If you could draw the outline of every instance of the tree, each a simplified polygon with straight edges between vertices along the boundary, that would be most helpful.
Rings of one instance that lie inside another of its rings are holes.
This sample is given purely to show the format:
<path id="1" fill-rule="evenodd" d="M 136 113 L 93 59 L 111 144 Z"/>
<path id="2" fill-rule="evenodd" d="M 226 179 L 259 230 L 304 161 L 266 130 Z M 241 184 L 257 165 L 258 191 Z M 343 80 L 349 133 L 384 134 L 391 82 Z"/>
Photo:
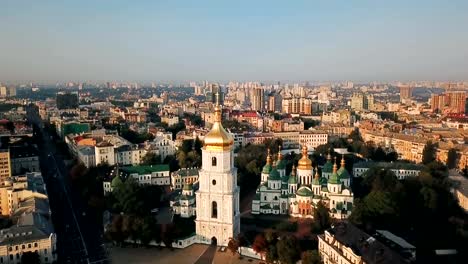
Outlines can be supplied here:
<path id="1" fill-rule="evenodd" d="M 21 257 L 21 263 L 24 264 L 39 264 L 41 263 L 39 254 L 36 252 L 24 252 Z"/>
<path id="2" fill-rule="evenodd" d="M 317 250 L 307 250 L 309 251 L 305 251 L 302 256 L 302 264 L 321 264 L 322 262 L 319 254 Z"/>
<path id="3" fill-rule="evenodd" d="M 295 236 L 289 235 L 287 236 L 283 236 L 277 243 L 276 247 L 278 255 L 278 258 L 281 263 L 290 264 L 295 264 L 300 258 L 300 253 L 301 251 L 299 243 Z"/>
<path id="4" fill-rule="evenodd" d="M 436 160 L 436 144 L 434 144 L 430 141 L 427 141 L 426 145 L 424 147 L 422 155 L 422 163 L 424 164 L 428 164 Z"/>
<path id="5" fill-rule="evenodd" d="M 142 161 L 142 165 L 154 165 L 161 164 L 161 156 L 151 152 L 149 153 L 148 153 L 144 156 Z"/>
<path id="6" fill-rule="evenodd" d="M 276 245 L 272 244 L 273 245 L 269 245 L 267 250 L 266 253 L 266 261 L 270 263 L 273 263 L 278 260 L 278 251 Z"/>
<path id="7" fill-rule="evenodd" d="M 328 208 L 324 205 L 322 201 L 319 201 L 313 213 L 314 214 L 314 218 L 313 227 L 314 232 L 319 233 L 329 228 L 330 228 L 332 221 L 329 212 Z"/>
<path id="8" fill-rule="evenodd" d="M 352 140 L 353 141 L 359 141 L 363 142 L 364 140 L 362 138 L 358 129 L 355 129 L 349 134 L 348 138 Z"/>
<path id="9" fill-rule="evenodd" d="M 228 248 L 232 253 L 234 256 L 237 251 L 238 251 L 239 247 L 239 241 L 238 243 L 237 239 L 233 238 L 229 238 L 228 247 Z"/>
<path id="10" fill-rule="evenodd" d="M 453 169 L 456 168 L 457 164 L 458 155 L 456 149 L 452 148 L 448 151 L 447 160 L 447 166 L 449 169 Z"/>
<path id="11" fill-rule="evenodd" d="M 264 257 L 268 248 L 268 244 L 266 239 L 264 235 L 263 234 L 258 234 L 255 238 L 252 247 L 254 251 Z"/>

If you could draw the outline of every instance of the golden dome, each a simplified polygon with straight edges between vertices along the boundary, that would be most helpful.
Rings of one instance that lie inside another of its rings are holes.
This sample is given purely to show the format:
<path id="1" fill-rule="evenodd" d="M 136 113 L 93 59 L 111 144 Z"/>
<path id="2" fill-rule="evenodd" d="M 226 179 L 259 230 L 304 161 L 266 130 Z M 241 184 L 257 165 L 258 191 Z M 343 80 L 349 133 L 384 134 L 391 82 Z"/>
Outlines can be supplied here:
<path id="1" fill-rule="evenodd" d="M 222 123 L 222 113 L 221 108 L 218 102 L 215 108 L 215 114 L 213 127 L 211 128 L 210 132 L 205 135 L 204 140 L 204 148 L 207 150 L 229 150 L 232 148 L 234 141 L 233 137 L 223 128 Z"/>
<path id="2" fill-rule="evenodd" d="M 309 159 L 308 154 L 308 150 L 307 146 L 304 145 L 302 148 L 302 158 L 298 161 L 298 165 L 297 169 L 302 170 L 311 170 L 312 168 L 312 161 Z"/>

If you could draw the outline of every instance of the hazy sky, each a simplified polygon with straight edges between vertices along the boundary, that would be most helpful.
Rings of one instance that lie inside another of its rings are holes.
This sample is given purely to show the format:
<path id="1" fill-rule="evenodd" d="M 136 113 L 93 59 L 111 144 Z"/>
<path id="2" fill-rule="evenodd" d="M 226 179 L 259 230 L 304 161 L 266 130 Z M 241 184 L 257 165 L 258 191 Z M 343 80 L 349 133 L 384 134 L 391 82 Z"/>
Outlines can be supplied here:
<path id="1" fill-rule="evenodd" d="M 348 0 L 306 1 L 262 1 L 200 0 L 182 1 L 172 0 L 134 1 L 100 0 L 84 1 L 5 0 L 0 2 L 0 81 L 29 80 L 41 81 L 70 80 L 178 80 L 362 80 L 451 80 L 468 79 L 468 1 L 408 1 L 352 1 Z"/>

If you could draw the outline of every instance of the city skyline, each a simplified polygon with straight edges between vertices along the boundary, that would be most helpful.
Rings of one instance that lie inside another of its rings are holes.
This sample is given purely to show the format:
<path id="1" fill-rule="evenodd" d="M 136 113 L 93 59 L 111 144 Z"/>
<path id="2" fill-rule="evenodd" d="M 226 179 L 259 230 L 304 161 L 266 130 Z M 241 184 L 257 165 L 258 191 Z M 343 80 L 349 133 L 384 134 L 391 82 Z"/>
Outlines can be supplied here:
<path id="1" fill-rule="evenodd" d="M 132 81 L 164 80 L 177 82 L 192 80 L 210 80 L 227 81 L 232 80 L 349 81 L 431 80 L 446 81 L 467 80 L 468 37 L 464 33 L 468 18 L 464 14 L 468 7 L 466 2 L 423 1 L 379 3 L 368 1 L 357 3 L 296 2 L 287 4 L 273 1 L 222 3 L 211 1 L 174 3 L 165 1 L 128 3 L 122 1 L 65 3 L 47 1 L 31 2 L 26 3 L 3 3 L 4 15 L 0 19 L 0 33 L 3 40 L 0 44 L 0 81 L 5 82 L 36 81 L 40 82 L 125 80 Z"/>

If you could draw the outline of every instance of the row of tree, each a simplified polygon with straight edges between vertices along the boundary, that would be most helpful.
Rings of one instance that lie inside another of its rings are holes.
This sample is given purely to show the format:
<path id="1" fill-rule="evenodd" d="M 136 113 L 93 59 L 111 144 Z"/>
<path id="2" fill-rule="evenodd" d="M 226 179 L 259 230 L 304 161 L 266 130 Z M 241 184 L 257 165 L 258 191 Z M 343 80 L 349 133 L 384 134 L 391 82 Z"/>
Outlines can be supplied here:
<path id="1" fill-rule="evenodd" d="M 466 218 L 450 190 L 451 185 L 448 179 L 447 167 L 439 162 L 434 161 L 427 164 L 425 168 L 418 177 L 398 180 L 392 171 L 381 168 L 372 168 L 366 172 L 362 180 L 355 178 L 353 189 L 355 196 L 355 204 L 349 220 L 372 234 L 376 229 L 385 229 L 400 235 L 410 241 L 414 242 L 418 252 L 418 260 L 429 261 L 431 253 L 436 249 L 445 248 L 456 248 L 463 252 L 468 244 L 468 229 L 465 223 Z"/>
<path id="2" fill-rule="evenodd" d="M 273 263 L 277 262 L 287 264 L 294 264 L 301 260 L 303 264 L 317 264 L 321 263 L 321 260 L 317 250 L 311 250 L 303 252 L 301 257 L 301 247 L 297 238 L 293 235 L 286 235 L 278 236 L 275 232 L 268 230 L 263 234 L 258 234 L 255 239 L 252 245 L 253 250 L 265 258 L 266 262 Z"/>

